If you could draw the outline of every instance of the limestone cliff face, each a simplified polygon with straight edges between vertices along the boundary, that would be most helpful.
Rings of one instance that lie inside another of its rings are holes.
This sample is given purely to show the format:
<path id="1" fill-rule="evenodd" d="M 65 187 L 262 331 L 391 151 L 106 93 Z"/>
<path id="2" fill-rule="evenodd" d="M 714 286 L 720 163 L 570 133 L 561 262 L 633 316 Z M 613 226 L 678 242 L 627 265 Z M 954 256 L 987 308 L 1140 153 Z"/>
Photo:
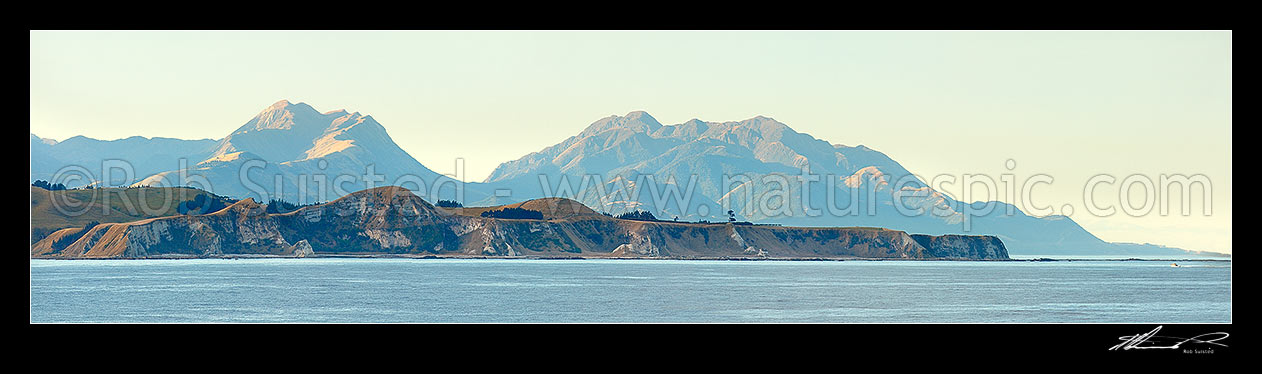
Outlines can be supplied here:
<path id="1" fill-rule="evenodd" d="M 814 228 L 637 221 L 616 219 L 575 207 L 572 201 L 549 199 L 527 207 L 546 212 L 543 220 L 490 218 L 436 208 L 402 187 L 383 187 L 354 193 L 337 200 L 283 214 L 266 214 L 262 206 L 248 199 L 213 214 L 165 217 L 126 223 L 100 224 L 82 233 L 80 228 L 60 230 L 32 246 L 33 257 L 203 257 L 237 255 L 307 256 L 337 254 L 360 255 L 389 254 L 516 257 L 527 256 L 718 258 L 906 258 L 1007 259 L 1007 251 L 996 237 L 951 235 L 943 236 L 911 235 L 901 231 L 872 228 Z M 552 205 L 569 207 L 563 210 L 545 209 Z"/>
<path id="2" fill-rule="evenodd" d="M 1002 242 L 997 237 L 988 236 L 943 235 L 939 236 L 916 234 L 911 236 L 914 240 L 927 250 L 929 255 L 936 258 L 985 259 L 1009 259 L 1008 251 Z"/>
<path id="3" fill-rule="evenodd" d="M 77 257 L 116 257 L 131 258 L 173 256 L 202 257 L 229 254 L 285 255 L 294 253 L 294 246 L 285 240 L 276 221 L 264 213 L 261 206 L 248 198 L 213 214 L 190 216 L 173 216 L 123 223 L 99 224 L 65 247 L 59 247 L 54 237 L 37 242 L 31 253 L 38 256 Z M 70 233 L 55 235 L 59 239 Z"/>

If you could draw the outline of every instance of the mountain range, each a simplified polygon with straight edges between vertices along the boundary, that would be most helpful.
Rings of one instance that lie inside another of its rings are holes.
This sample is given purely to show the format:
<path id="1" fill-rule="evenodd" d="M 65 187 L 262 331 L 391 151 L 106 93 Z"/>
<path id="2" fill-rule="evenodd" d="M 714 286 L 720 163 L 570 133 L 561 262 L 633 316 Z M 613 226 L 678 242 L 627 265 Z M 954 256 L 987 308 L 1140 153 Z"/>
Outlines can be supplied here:
<path id="1" fill-rule="evenodd" d="M 31 180 L 61 180 L 66 186 L 75 187 L 97 184 L 118 185 L 130 184 L 141 178 L 176 167 L 179 159 L 200 161 L 210 154 L 216 141 L 211 139 L 187 140 L 160 137 L 148 138 L 137 136 L 122 139 L 105 141 L 80 136 L 76 136 L 60 142 L 53 140 L 40 138 L 32 133 L 30 146 L 31 166 Z M 102 182 L 102 165 L 109 166 L 117 163 L 105 163 L 106 160 L 122 160 L 131 165 L 131 176 L 124 175 L 126 169 L 115 169 L 111 171 L 115 176 L 115 180 Z M 82 178 L 75 180 L 66 180 L 75 176 Z M 57 172 L 63 170 L 63 174 L 58 177 Z"/>
<path id="2" fill-rule="evenodd" d="M 425 167 L 395 143 L 381 124 L 368 115 L 342 110 L 321 113 L 309 105 L 282 100 L 268 107 L 221 140 L 188 140 L 134 137 L 107 142 L 79 136 L 58 142 L 31 135 L 31 179 L 52 180 L 57 171 L 69 165 L 85 165 L 89 175 L 79 182 L 57 180 L 69 186 L 192 186 L 235 198 L 280 199 L 302 203 L 329 201 L 372 186 L 361 178 L 368 171 L 381 176 L 376 185 L 402 185 L 428 201 L 450 199 L 472 206 L 511 204 L 539 198 L 565 197 L 610 214 L 643 209 L 665 219 L 685 221 L 726 221 L 730 218 L 797 226 L 869 226 L 932 235 L 964 234 L 998 236 L 1013 255 L 1102 254 L 1188 254 L 1182 250 L 1160 246 L 1104 242 L 1065 216 L 1032 217 L 1003 202 L 961 202 L 935 190 L 885 154 L 862 145 L 850 146 L 819 140 L 763 115 L 742 121 L 710 122 L 697 119 L 666 126 L 642 110 L 600 119 L 561 142 L 500 165 L 483 182 L 461 182 Z M 116 159 L 131 161 L 135 175 L 103 177 L 99 164 Z"/>

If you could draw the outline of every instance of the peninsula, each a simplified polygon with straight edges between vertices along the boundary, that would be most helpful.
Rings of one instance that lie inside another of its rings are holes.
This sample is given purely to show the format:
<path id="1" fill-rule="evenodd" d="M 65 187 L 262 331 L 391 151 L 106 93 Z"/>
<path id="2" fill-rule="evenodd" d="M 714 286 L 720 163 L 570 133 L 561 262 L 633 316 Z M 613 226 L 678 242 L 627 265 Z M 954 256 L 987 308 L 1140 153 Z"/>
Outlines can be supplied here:
<path id="1" fill-rule="evenodd" d="M 862 227 L 790 227 L 744 224 L 629 220 L 606 216 L 568 198 L 542 198 L 498 207 L 438 208 L 403 187 L 387 186 L 354 192 L 336 200 L 283 213 L 268 213 L 266 206 L 248 198 L 211 213 L 174 215 L 56 230 L 32 245 L 31 258 L 195 258 L 247 256 L 279 257 L 346 256 L 401 256 L 537 258 L 541 257 L 606 258 L 741 259 L 923 259 L 1008 260 L 1006 246 L 995 236 L 910 234 L 904 231 Z M 484 211 L 514 208 L 541 213 L 539 218 L 502 218 L 483 216 Z"/>

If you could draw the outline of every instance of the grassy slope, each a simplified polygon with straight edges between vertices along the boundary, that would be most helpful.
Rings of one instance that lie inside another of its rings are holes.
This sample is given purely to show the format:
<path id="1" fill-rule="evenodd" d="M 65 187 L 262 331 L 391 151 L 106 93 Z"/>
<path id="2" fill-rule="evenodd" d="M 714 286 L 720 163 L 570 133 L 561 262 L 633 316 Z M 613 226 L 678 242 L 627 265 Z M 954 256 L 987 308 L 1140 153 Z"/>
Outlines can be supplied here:
<path id="1" fill-rule="evenodd" d="M 31 239 L 32 243 L 58 230 L 66 228 L 81 227 L 92 221 L 103 223 L 117 223 L 178 214 L 176 207 L 181 202 L 192 199 L 199 195 L 205 195 L 209 199 L 216 199 L 227 205 L 232 205 L 227 200 L 200 189 L 180 187 L 109 188 L 93 189 L 50 191 L 31 186 Z"/>
<path id="2" fill-rule="evenodd" d="M 518 208 L 542 212 L 545 220 L 572 218 L 597 218 L 605 216 L 576 201 L 567 199 L 549 198 L 540 198 L 518 203 L 487 207 L 435 208 L 454 214 L 475 217 L 486 211 L 507 208 Z"/>

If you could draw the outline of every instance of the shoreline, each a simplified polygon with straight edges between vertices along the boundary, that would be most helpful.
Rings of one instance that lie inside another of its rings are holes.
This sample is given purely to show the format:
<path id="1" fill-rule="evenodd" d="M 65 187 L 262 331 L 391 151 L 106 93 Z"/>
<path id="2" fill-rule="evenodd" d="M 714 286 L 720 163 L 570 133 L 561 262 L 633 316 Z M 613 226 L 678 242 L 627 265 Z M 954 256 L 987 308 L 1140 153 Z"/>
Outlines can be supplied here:
<path id="1" fill-rule="evenodd" d="M 548 260 L 642 260 L 685 261 L 829 261 L 837 262 L 852 261 L 914 261 L 937 262 L 1115 262 L 1119 261 L 1136 262 L 1232 262 L 1231 258 L 1184 258 L 1154 259 L 1132 258 L 1078 258 L 992 259 L 924 258 L 776 258 L 740 257 L 591 257 L 569 256 L 486 256 L 460 255 L 341 255 L 332 254 L 299 257 L 268 255 L 193 256 L 165 256 L 122 258 L 62 257 L 30 257 L 30 260 L 180 260 L 213 259 L 233 260 L 244 259 L 401 259 L 424 260 Z"/>

